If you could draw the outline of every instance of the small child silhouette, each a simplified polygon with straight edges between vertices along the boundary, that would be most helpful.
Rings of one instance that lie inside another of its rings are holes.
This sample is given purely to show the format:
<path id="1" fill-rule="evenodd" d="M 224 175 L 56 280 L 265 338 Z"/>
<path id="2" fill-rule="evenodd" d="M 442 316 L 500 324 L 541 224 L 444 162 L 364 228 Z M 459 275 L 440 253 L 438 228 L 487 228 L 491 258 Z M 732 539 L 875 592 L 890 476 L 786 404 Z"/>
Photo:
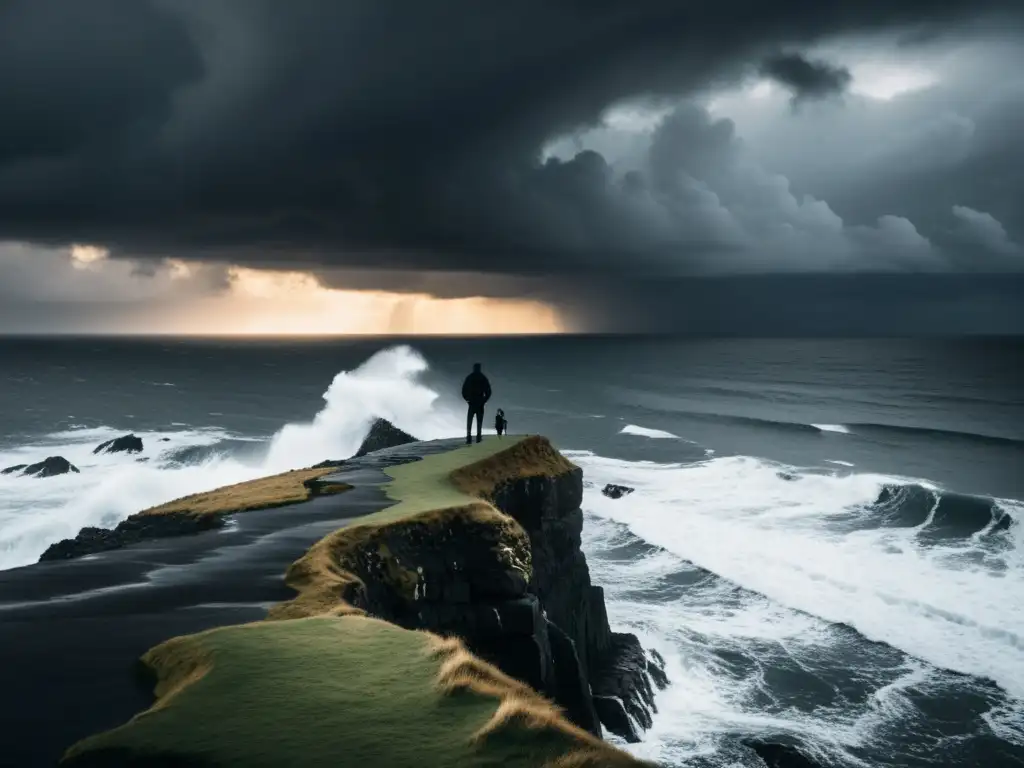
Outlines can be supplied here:
<path id="1" fill-rule="evenodd" d="M 498 437 L 502 436 L 507 430 L 508 423 L 505 417 L 502 409 L 498 409 L 495 416 L 495 427 Z"/>

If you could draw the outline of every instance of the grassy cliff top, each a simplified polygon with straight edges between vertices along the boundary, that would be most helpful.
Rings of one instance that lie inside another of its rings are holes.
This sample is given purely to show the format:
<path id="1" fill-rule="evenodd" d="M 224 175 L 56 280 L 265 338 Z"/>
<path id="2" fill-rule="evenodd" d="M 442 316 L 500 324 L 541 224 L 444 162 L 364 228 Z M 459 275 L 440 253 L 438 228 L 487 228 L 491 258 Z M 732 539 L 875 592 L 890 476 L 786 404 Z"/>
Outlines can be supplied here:
<path id="1" fill-rule="evenodd" d="M 315 544 L 287 570 L 285 582 L 299 593 L 293 600 L 273 606 L 270 618 L 285 619 L 322 615 L 346 615 L 363 613 L 344 601 L 348 590 L 358 583 L 353 564 L 360 550 L 377 546 L 382 537 L 401 527 L 414 525 L 437 529 L 451 522 L 472 522 L 490 524 L 506 542 L 508 551 L 520 551 L 524 541 L 528 551 L 528 538 L 516 521 L 498 511 L 486 501 L 487 495 L 502 483 L 529 476 L 562 474 L 576 467 L 555 450 L 547 439 L 539 436 L 514 436 L 504 439 L 495 438 L 385 469 L 392 481 L 384 486 L 385 494 L 397 503 L 357 520 L 330 534 Z M 392 570 L 398 575 L 404 571 L 396 565 Z"/>
<path id="2" fill-rule="evenodd" d="M 303 483 L 319 478 L 337 471 L 336 467 L 329 468 L 296 470 L 223 487 L 207 492 L 190 495 L 137 513 L 133 517 L 175 514 L 185 514 L 200 516 L 235 513 L 288 505 L 307 501 L 311 496 L 311 491 Z M 347 490 L 352 486 L 339 483 L 320 488 L 320 493 L 329 493 Z"/>
<path id="3" fill-rule="evenodd" d="M 148 652 L 143 660 L 158 674 L 158 704 L 117 729 L 87 739 L 74 746 L 64 758 L 67 765 L 149 765 L 160 755 L 171 765 L 232 766 L 385 766 L 389 768 L 466 767 L 540 768 L 635 767 L 642 763 L 567 723 L 536 693 L 467 653 L 458 642 L 400 628 L 378 620 L 355 617 L 321 618 L 268 622 L 221 628 L 168 641 Z"/>

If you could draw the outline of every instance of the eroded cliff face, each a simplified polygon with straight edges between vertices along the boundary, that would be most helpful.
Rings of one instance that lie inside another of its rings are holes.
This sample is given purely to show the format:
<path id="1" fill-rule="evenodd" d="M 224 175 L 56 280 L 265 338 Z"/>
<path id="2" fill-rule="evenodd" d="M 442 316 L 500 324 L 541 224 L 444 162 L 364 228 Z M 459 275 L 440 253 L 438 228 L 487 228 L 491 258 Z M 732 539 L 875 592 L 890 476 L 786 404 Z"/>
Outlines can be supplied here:
<path id="1" fill-rule="evenodd" d="M 368 533 L 345 564 L 359 580 L 344 596 L 350 604 L 401 626 L 462 637 L 471 651 L 553 699 L 578 726 L 601 736 L 601 726 L 631 741 L 637 741 L 655 709 L 654 688 L 666 685 L 661 658 L 645 652 L 635 636 L 610 631 L 601 588 L 593 585 L 581 546 L 582 516 L 582 471 L 575 468 L 558 475 L 527 477 L 498 485 L 487 499 L 510 519 L 494 513 L 486 504 L 387 525 Z"/>
<path id="2" fill-rule="evenodd" d="M 522 478 L 499 486 L 490 496 L 490 502 L 521 524 L 530 538 L 533 570 L 529 591 L 537 596 L 546 613 L 547 620 L 566 634 L 573 644 L 583 673 L 589 682 L 593 706 L 600 721 L 612 732 L 631 741 L 639 740 L 641 731 L 651 727 L 656 708 L 654 691 L 667 685 L 663 660 L 655 653 L 646 652 L 634 634 L 613 632 L 609 626 L 602 587 L 592 584 L 586 558 L 581 548 L 583 483 L 581 468 L 560 475 Z"/>

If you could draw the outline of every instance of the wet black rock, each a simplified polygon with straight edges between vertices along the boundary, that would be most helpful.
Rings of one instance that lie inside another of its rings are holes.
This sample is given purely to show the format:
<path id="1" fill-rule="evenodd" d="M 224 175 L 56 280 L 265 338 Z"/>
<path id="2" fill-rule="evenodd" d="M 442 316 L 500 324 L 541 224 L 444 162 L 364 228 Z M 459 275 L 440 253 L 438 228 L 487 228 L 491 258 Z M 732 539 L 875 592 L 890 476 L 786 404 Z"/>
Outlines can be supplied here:
<path id="1" fill-rule="evenodd" d="M 653 724 L 653 716 L 657 711 L 652 680 L 660 690 L 668 684 L 664 669 L 664 663 L 660 656 L 647 654 L 634 634 L 612 633 L 612 643 L 591 681 L 595 704 L 604 722 L 606 716 L 615 722 L 619 730 L 606 720 L 609 730 L 634 743 L 640 740 L 639 730 L 648 730 Z"/>
<path id="2" fill-rule="evenodd" d="M 609 626 L 602 588 L 591 583 L 588 565 L 581 547 L 583 520 L 581 508 L 583 493 L 582 470 L 576 469 L 555 477 L 531 477 L 505 484 L 494 491 L 490 500 L 498 509 L 516 519 L 526 531 L 530 539 L 533 576 L 529 589 L 537 596 L 549 622 L 559 628 L 573 644 L 579 661 L 579 673 L 585 677 L 590 694 L 579 718 L 574 717 L 563 700 L 555 698 L 567 711 L 573 721 L 585 728 L 589 712 L 594 712 L 605 727 L 620 737 L 633 741 L 639 740 L 639 730 L 650 728 L 652 715 L 656 712 L 651 679 L 659 689 L 666 683 L 663 660 L 653 654 L 647 655 L 634 635 L 613 633 Z"/>
<path id="3" fill-rule="evenodd" d="M 372 425 L 367 435 L 356 453 L 354 457 L 359 457 L 375 451 L 416 442 L 418 439 L 394 426 L 387 420 L 378 418 Z"/>
<path id="4" fill-rule="evenodd" d="M 94 454 L 123 452 L 128 453 L 140 453 L 143 449 L 143 440 L 134 434 L 129 434 L 105 442 L 96 447 L 93 451 Z"/>
<path id="5" fill-rule="evenodd" d="M 224 517 L 219 515 L 192 515 L 183 513 L 173 514 L 135 515 L 123 521 L 113 529 L 104 529 L 93 527 L 85 527 L 72 539 L 66 539 L 52 545 L 40 557 L 40 562 L 74 558 L 120 548 L 148 539 L 192 534 L 222 527 L 225 522 Z"/>
<path id="6" fill-rule="evenodd" d="M 80 473 L 79 469 L 62 457 L 58 456 L 53 456 L 45 459 L 44 461 L 29 465 L 18 465 L 1 470 L 0 474 L 11 474 L 18 473 L 24 476 L 29 476 L 39 478 L 45 478 L 72 473 Z"/>
<path id="7" fill-rule="evenodd" d="M 633 492 L 635 489 L 627 486 L 612 484 L 607 484 L 602 491 L 603 495 L 613 499 L 618 499 Z"/>

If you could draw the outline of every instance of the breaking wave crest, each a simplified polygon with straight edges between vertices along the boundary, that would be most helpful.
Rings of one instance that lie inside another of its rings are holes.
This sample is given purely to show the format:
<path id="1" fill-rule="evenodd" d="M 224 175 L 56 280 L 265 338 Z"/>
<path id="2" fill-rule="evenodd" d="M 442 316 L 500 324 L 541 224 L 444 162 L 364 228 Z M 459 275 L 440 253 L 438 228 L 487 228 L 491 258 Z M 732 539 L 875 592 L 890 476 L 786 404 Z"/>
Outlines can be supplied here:
<path id="1" fill-rule="evenodd" d="M 131 430 L 115 426 L 64 430 L 13 449 L 0 451 L 0 468 L 37 461 L 50 455 L 62 455 L 81 470 L 81 474 L 39 479 L 0 474 L 0 570 L 30 564 L 51 544 L 74 535 L 84 526 L 112 527 L 132 513 L 189 494 L 350 455 L 356 451 L 374 418 L 383 417 L 420 438 L 429 439 L 458 434 L 458 418 L 438 407 L 438 395 L 419 381 L 429 367 L 424 357 L 406 345 L 381 350 L 352 371 L 339 372 L 324 394 L 324 405 L 309 423 L 286 424 L 268 441 L 211 427 L 192 427 L 179 424 L 164 432 L 138 432 L 146 447 L 140 455 L 92 454 L 95 445 Z"/>

